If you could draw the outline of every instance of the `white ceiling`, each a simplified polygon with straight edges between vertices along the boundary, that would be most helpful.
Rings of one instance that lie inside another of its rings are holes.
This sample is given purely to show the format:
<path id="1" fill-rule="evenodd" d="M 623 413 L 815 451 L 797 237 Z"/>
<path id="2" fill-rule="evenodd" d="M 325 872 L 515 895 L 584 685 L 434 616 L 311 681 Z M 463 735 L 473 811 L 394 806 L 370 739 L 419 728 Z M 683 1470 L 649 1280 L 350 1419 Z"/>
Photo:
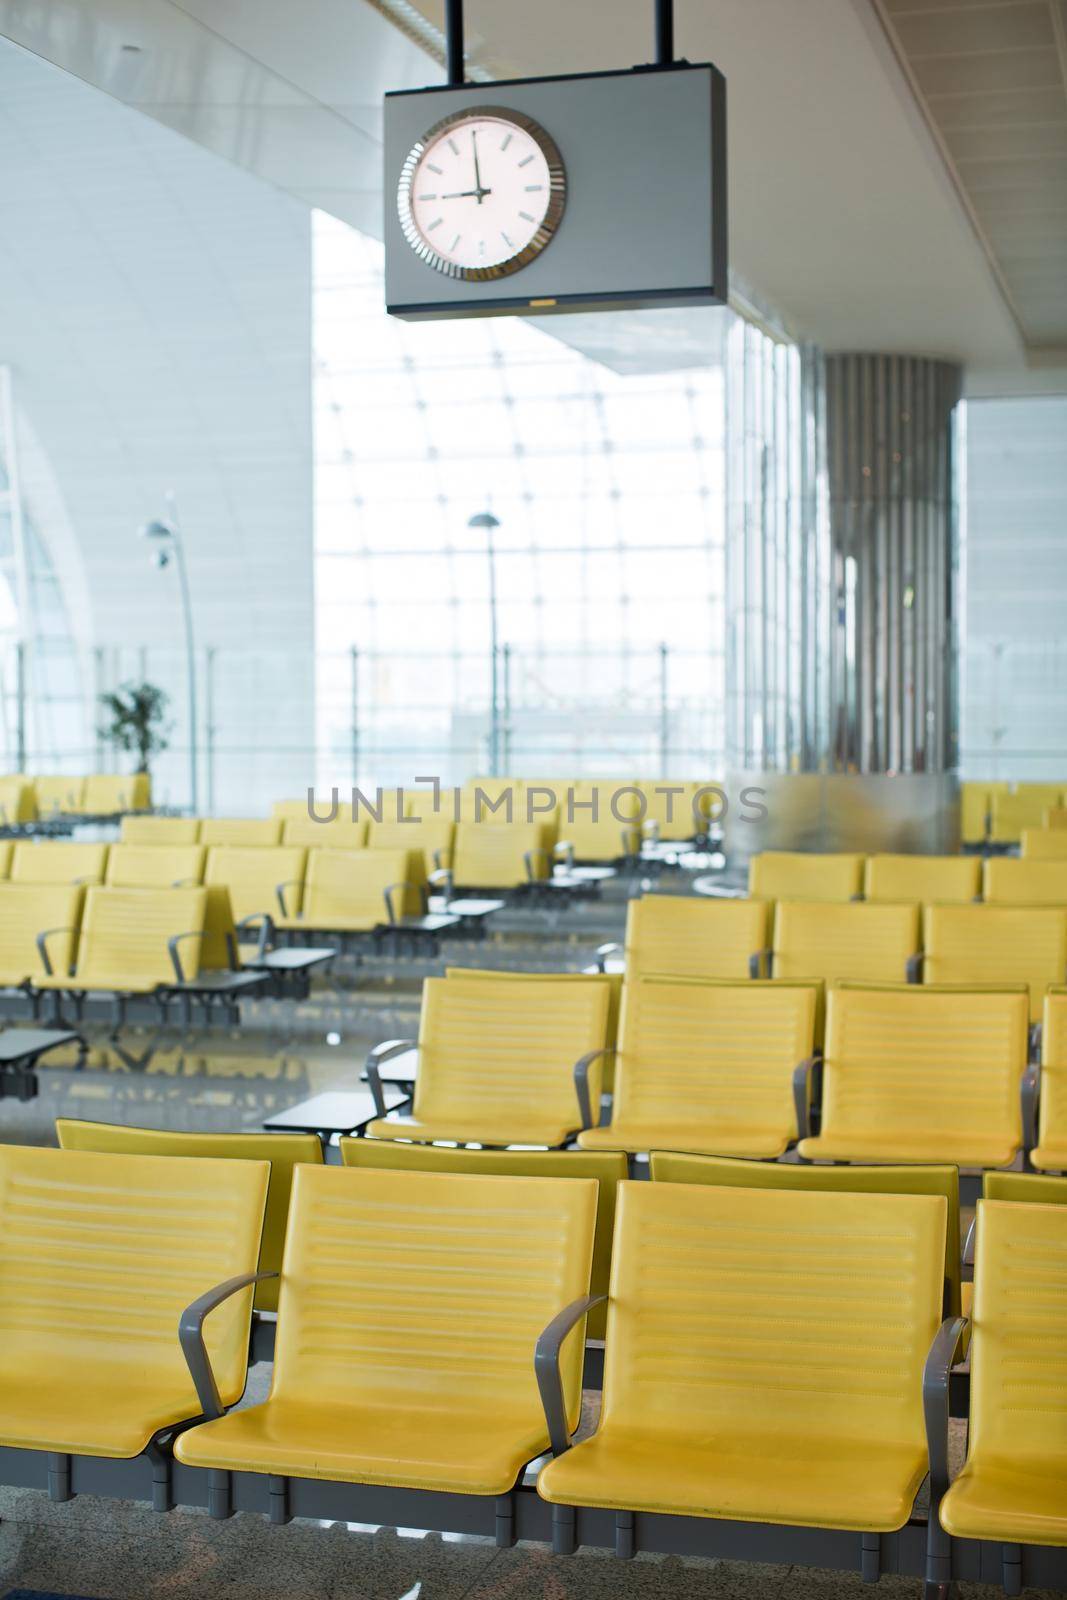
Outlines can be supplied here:
<path id="1" fill-rule="evenodd" d="M 732 281 L 747 298 L 774 308 L 792 332 L 830 348 L 905 351 L 966 361 L 971 394 L 1067 390 L 1067 349 L 1030 352 L 947 164 L 870 0 L 676 0 L 678 54 L 716 61 L 729 79 Z M 367 230 L 380 231 L 380 100 L 382 91 L 442 80 L 441 66 L 366 0 L 0 0 L 0 31 L 286 190 Z M 628 66 L 651 57 L 651 0 L 538 0 L 467 0 L 470 64 L 489 77 Z M 673 364 L 708 345 L 699 311 L 666 331 L 665 312 L 647 316 L 649 362 Z M 630 317 L 617 323 L 620 359 L 632 364 L 645 327 Z M 612 359 L 612 319 L 590 335 L 603 358 Z M 421 0 L 428 22 L 441 23 L 441 0 Z M 553 319 L 552 329 L 566 336 L 565 319 Z M 585 333 L 576 325 L 571 336 L 585 347 Z"/>

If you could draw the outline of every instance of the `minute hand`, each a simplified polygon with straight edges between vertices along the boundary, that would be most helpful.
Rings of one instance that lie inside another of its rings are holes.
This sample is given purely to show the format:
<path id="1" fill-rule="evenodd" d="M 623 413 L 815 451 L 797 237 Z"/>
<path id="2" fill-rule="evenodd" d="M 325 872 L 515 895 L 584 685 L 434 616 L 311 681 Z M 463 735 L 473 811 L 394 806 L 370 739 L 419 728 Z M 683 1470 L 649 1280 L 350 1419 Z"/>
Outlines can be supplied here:
<path id="1" fill-rule="evenodd" d="M 473 197 L 493 192 L 491 190 L 481 189 L 474 189 L 474 190 L 455 192 L 440 195 L 441 200 L 452 198 L 469 197 Z"/>

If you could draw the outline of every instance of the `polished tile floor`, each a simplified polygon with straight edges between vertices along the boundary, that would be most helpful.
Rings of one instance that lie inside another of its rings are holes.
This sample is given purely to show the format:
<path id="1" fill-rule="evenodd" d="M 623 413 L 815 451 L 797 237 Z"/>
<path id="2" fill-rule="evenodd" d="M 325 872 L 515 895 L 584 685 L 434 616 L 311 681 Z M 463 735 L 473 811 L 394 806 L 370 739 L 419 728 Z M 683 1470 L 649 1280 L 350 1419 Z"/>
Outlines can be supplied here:
<path id="1" fill-rule="evenodd" d="M 399 1530 L 299 1522 L 277 1529 L 248 1514 L 220 1524 L 193 1510 L 158 1516 L 143 1505 L 86 1497 L 55 1506 L 40 1492 L 0 1488 L 0 1596 L 17 1587 L 111 1600 L 269 1600 L 556 1600 L 857 1600 L 871 1592 L 856 1576 L 783 1567 L 643 1556 L 628 1564 L 591 1550 L 563 1560 L 534 1545 L 499 1551 L 491 1541 Z M 322 1090 L 357 1086 L 364 1052 L 382 1038 L 408 1035 L 417 1025 L 421 974 L 443 970 L 444 962 L 401 969 L 385 961 L 337 971 L 300 1005 L 269 1003 L 248 1008 L 241 1031 L 162 1036 L 144 1070 L 133 1070 L 101 1029 L 91 1030 L 91 1054 L 83 1071 L 58 1055 L 40 1071 L 40 1095 L 33 1102 L 0 1101 L 0 1142 L 54 1143 L 54 1117 L 68 1115 L 179 1129 L 256 1129 L 268 1115 Z M 481 945 L 453 945 L 446 951 L 449 964 L 577 971 L 590 962 L 598 943 L 621 937 L 625 903 L 611 901 L 561 914 L 511 917 L 502 933 Z M 884 1578 L 876 1592 L 884 1600 L 919 1600 L 919 1580 Z M 133 1031 L 119 1040 L 127 1056 L 140 1054 L 150 1040 Z M 251 1376 L 249 1400 L 264 1392 L 270 1370 L 259 1366 Z M 994 1596 L 998 1590 L 964 1585 L 963 1600 Z"/>

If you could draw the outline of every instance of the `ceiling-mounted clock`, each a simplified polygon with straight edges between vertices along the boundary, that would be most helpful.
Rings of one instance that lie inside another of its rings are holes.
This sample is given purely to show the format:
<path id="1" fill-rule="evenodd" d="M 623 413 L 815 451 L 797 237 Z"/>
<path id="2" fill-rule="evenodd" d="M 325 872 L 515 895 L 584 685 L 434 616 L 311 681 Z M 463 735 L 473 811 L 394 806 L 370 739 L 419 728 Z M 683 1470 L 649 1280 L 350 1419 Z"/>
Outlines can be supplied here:
<path id="1" fill-rule="evenodd" d="M 399 219 L 405 238 L 420 260 L 451 278 L 478 281 L 496 279 L 518 271 L 543 251 L 559 227 L 566 200 L 566 176 L 559 150 L 550 135 L 528 115 L 496 107 L 481 107 L 451 114 L 435 124 L 412 146 L 403 164 L 397 194 Z"/>

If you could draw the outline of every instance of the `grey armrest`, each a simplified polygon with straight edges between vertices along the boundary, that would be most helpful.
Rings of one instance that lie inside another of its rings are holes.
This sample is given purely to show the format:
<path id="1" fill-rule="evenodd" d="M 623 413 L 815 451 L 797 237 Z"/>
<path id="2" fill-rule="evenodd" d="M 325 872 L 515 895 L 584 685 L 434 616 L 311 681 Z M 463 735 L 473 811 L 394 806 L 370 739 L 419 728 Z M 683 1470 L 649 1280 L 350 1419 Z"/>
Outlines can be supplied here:
<path id="1" fill-rule="evenodd" d="M 641 832 L 644 840 L 655 843 L 659 842 L 660 838 L 660 825 L 657 819 L 646 819 L 641 825 Z"/>
<path id="2" fill-rule="evenodd" d="M 1038 1118 L 1040 1083 L 1040 1067 L 1030 1067 L 1023 1075 L 1020 1084 L 1023 1140 L 1024 1150 L 1029 1154 L 1038 1144 Z"/>
<path id="3" fill-rule="evenodd" d="M 910 984 L 920 984 L 923 978 L 924 964 L 924 954 L 918 952 L 911 955 L 906 961 L 906 982 Z"/>
<path id="4" fill-rule="evenodd" d="M 573 868 L 575 861 L 575 847 L 572 841 L 559 840 L 554 847 L 554 855 L 563 861 L 568 869 Z"/>
<path id="5" fill-rule="evenodd" d="M 624 946 L 616 942 L 608 942 L 597 948 L 596 959 L 598 970 L 602 973 L 606 972 L 606 962 L 608 958 L 617 955 L 624 955 Z"/>
<path id="6" fill-rule="evenodd" d="M 416 1040 L 386 1040 L 372 1049 L 366 1058 L 364 1071 L 375 1106 L 377 1116 L 385 1118 L 388 1109 L 386 1105 L 379 1072 L 379 1067 L 392 1058 L 407 1051 L 418 1048 Z"/>
<path id="7" fill-rule="evenodd" d="M 385 901 L 388 923 L 394 924 L 401 920 L 396 913 L 393 896 L 396 891 L 418 890 L 418 886 L 408 881 L 400 881 L 386 887 L 383 891 L 383 896 Z"/>
<path id="8" fill-rule="evenodd" d="M 45 970 L 46 975 L 51 976 L 55 974 L 47 949 L 47 941 L 50 937 L 61 934 L 68 934 L 73 935 L 76 931 L 71 927 L 56 927 L 44 930 L 36 934 L 35 939 L 37 950 Z"/>
<path id="9" fill-rule="evenodd" d="M 538 1338 L 534 1356 L 534 1369 L 553 1454 L 559 1457 L 569 1449 L 571 1443 L 559 1364 L 562 1345 L 567 1335 L 588 1311 L 606 1299 L 605 1295 L 586 1295 L 572 1302 L 554 1317 Z"/>
<path id="10" fill-rule="evenodd" d="M 589 1067 L 599 1058 L 612 1056 L 615 1050 L 609 1046 L 585 1053 L 576 1063 L 573 1073 L 583 1130 L 593 1127 L 593 1109 L 589 1092 L 588 1075 Z"/>
<path id="11" fill-rule="evenodd" d="M 446 902 L 451 899 L 454 891 L 454 882 L 451 867 L 440 867 L 430 874 L 428 881 L 435 887 L 439 887 L 443 889 Z"/>
<path id="12" fill-rule="evenodd" d="M 233 1277 L 201 1295 L 182 1312 L 179 1323 L 179 1340 L 183 1355 L 194 1383 L 204 1417 L 209 1421 L 223 1416 L 225 1410 L 220 1397 L 203 1336 L 203 1323 L 208 1314 L 232 1295 L 260 1281 L 277 1277 L 279 1273 L 258 1271 Z"/>
<path id="13" fill-rule="evenodd" d="M 275 886 L 275 895 L 282 918 L 290 916 L 285 899 L 285 890 L 290 887 L 302 887 L 303 879 L 284 880 Z"/>
<path id="14" fill-rule="evenodd" d="M 553 863 L 550 853 L 540 846 L 532 850 L 524 852 L 523 859 L 528 882 L 532 883 L 537 881 L 534 870 L 534 860 L 539 857 L 548 867 L 548 876 L 551 876 Z"/>
<path id="15" fill-rule="evenodd" d="M 749 976 L 752 981 L 760 979 L 765 975 L 770 976 L 772 956 L 772 951 L 770 947 L 765 947 L 751 954 L 749 961 Z"/>
<path id="16" fill-rule="evenodd" d="M 246 930 L 250 930 L 258 924 L 260 929 L 257 941 L 257 957 L 262 958 L 266 953 L 268 944 L 273 944 L 274 924 L 269 912 L 251 914 L 237 922 L 236 927 L 238 934 Z"/>
<path id="17" fill-rule="evenodd" d="M 185 975 L 178 952 L 178 947 L 183 941 L 192 939 L 203 940 L 203 929 L 182 932 L 170 937 L 167 942 L 168 952 L 177 981 L 183 984 L 186 980 Z"/>
<path id="18" fill-rule="evenodd" d="M 793 1091 L 799 1139 L 808 1138 L 811 1133 L 810 1107 L 811 1103 L 811 1079 L 815 1064 L 814 1057 L 809 1057 L 797 1065 L 793 1074 Z"/>
<path id="19" fill-rule="evenodd" d="M 959 1315 L 944 1321 L 934 1339 L 924 1367 L 922 1390 L 930 1472 L 930 1505 L 928 1515 L 926 1580 L 928 1584 L 947 1584 L 951 1578 L 951 1545 L 949 1537 L 940 1526 L 939 1506 L 949 1486 L 949 1397 L 950 1375 L 968 1319 Z"/>
<path id="20" fill-rule="evenodd" d="M 962 1264 L 966 1267 L 974 1268 L 975 1259 L 975 1242 L 977 1217 L 974 1217 L 970 1224 L 963 1247 L 962 1256 Z"/>

